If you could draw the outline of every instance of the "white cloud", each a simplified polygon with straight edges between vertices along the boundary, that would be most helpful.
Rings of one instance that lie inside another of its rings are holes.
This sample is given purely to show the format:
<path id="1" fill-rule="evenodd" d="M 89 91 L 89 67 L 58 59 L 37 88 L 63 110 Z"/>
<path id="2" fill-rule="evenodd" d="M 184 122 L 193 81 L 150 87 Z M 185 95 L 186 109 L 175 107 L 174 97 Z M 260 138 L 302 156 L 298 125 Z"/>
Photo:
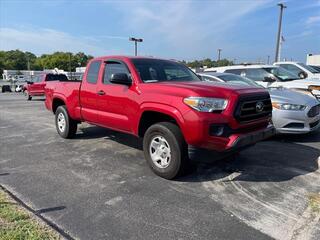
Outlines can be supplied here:
<path id="1" fill-rule="evenodd" d="M 116 8 L 123 13 L 124 17 L 123 21 L 123 25 L 128 32 L 132 32 L 140 37 L 144 37 L 150 46 L 165 48 L 170 52 L 177 55 L 172 57 L 191 56 L 208 56 L 208 52 L 211 51 L 211 57 L 217 47 L 227 43 L 222 36 L 227 30 L 236 25 L 240 18 L 270 3 L 272 0 L 260 1 L 240 1 L 232 0 L 230 1 L 158 1 L 151 2 L 143 1 L 127 2 L 122 2 L 115 4 Z"/>
<path id="2" fill-rule="evenodd" d="M 77 52 L 81 51 L 89 54 L 96 55 L 112 54 L 117 51 L 111 51 L 106 49 L 98 46 L 99 39 L 94 38 L 90 37 L 77 37 L 67 33 L 51 29 L 29 29 L 7 28 L 0 28 L 0 50 L 6 50 L 19 49 L 25 51 L 30 51 L 36 54 L 50 53 L 56 51 L 64 51 Z"/>
<path id="3" fill-rule="evenodd" d="M 307 21 L 306 19 L 306 24 L 309 25 L 317 23 L 320 23 L 320 15 L 318 16 L 312 16 L 308 17 Z"/>

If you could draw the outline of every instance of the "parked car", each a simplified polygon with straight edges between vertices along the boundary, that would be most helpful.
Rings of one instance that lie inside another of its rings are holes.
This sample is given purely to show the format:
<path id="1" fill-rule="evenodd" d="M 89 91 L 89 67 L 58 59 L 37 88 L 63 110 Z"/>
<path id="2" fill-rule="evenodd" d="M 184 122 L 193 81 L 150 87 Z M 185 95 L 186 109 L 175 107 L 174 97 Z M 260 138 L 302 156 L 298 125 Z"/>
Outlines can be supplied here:
<path id="1" fill-rule="evenodd" d="M 316 79 L 300 79 L 299 76 L 292 72 L 290 72 L 283 68 L 278 66 L 268 65 L 236 65 L 232 66 L 229 66 L 213 68 L 209 68 L 204 71 L 206 72 L 210 71 L 230 73 L 246 77 L 265 87 L 282 87 L 290 89 L 301 92 L 306 94 L 315 96 L 320 101 L 320 81 Z"/>
<path id="2" fill-rule="evenodd" d="M 12 92 L 10 85 L 4 85 L 2 86 L 2 90 L 3 94 L 5 92 Z"/>
<path id="3" fill-rule="evenodd" d="M 58 81 L 48 82 L 45 88 L 46 99 L 45 104 L 47 108 L 55 114 L 55 121 L 58 134 L 64 138 L 72 138 L 77 130 L 77 124 L 84 121 L 96 125 L 131 134 L 143 138 L 143 148 L 145 157 L 152 170 L 158 175 L 164 178 L 172 179 L 182 172 L 188 164 L 188 145 L 220 151 L 238 151 L 274 134 L 275 130 L 270 124 L 272 108 L 269 92 L 264 89 L 252 86 L 218 85 L 202 82 L 197 75 L 184 65 L 173 61 L 150 58 L 136 57 L 113 56 L 96 58 L 90 61 L 81 82 L 64 82 Z M 256 109 L 248 112 L 246 107 L 253 105 Z"/>
<path id="4" fill-rule="evenodd" d="M 287 62 L 275 62 L 274 65 L 279 66 L 280 66 L 291 72 L 292 72 L 297 75 L 301 78 L 315 78 L 320 80 L 320 73 L 312 67 L 300 62 L 295 62 L 289 61 Z"/>
<path id="5" fill-rule="evenodd" d="M 45 87 L 47 82 L 50 81 L 60 80 L 64 81 L 68 81 L 68 79 L 66 75 L 64 74 L 57 74 L 47 73 L 45 74 L 37 75 L 32 78 L 32 81 L 28 81 L 26 85 L 25 85 L 23 89 L 24 95 L 25 95 L 27 100 L 31 100 L 33 96 L 44 96 L 45 94 Z"/>
<path id="6" fill-rule="evenodd" d="M 268 89 L 270 94 L 273 108 L 272 121 L 278 133 L 285 133 L 300 134 L 312 132 L 316 130 L 320 127 L 320 104 L 314 97 L 287 89 L 283 88 L 275 88 L 273 87 Z M 224 82 L 230 84 L 236 84 L 254 86 L 259 86 L 257 83 L 249 79 L 238 75 L 228 73 L 206 72 L 204 73 L 199 73 L 203 81 L 218 82 Z"/>
<path id="7" fill-rule="evenodd" d="M 16 85 L 15 88 L 15 92 L 22 92 L 24 86 L 22 85 Z"/>

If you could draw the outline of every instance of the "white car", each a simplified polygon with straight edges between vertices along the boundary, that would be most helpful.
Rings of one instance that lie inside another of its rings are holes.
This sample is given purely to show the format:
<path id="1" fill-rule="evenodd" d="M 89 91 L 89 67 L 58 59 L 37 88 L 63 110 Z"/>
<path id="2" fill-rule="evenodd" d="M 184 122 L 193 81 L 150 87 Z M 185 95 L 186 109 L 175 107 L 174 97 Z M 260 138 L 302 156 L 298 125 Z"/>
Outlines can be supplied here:
<path id="1" fill-rule="evenodd" d="M 320 126 L 320 103 L 313 97 L 283 88 L 268 88 L 273 106 L 272 117 L 272 121 L 278 133 L 295 134 L 302 134 L 316 131 Z M 204 72 L 199 74 L 203 81 L 216 82 L 224 82 L 228 84 L 236 84 L 254 86 L 258 86 L 258 84 L 247 78 L 228 73 Z"/>
<path id="2" fill-rule="evenodd" d="M 23 88 L 23 85 L 17 85 L 15 89 L 15 92 L 22 92 Z"/>
<path id="3" fill-rule="evenodd" d="M 297 75 L 301 78 L 315 78 L 320 80 L 320 73 L 315 69 L 314 68 L 303 63 L 297 62 L 293 62 L 290 61 L 286 62 L 275 62 L 274 65 L 279 66 Z"/>
<path id="4" fill-rule="evenodd" d="M 281 67 L 270 65 L 235 65 L 231 66 L 211 68 L 204 69 L 204 72 L 210 72 L 231 73 L 245 77 L 246 77 L 265 87 L 282 87 L 298 91 L 315 97 L 320 101 L 320 79 L 301 79 L 299 76 L 292 72 L 290 72 Z"/>

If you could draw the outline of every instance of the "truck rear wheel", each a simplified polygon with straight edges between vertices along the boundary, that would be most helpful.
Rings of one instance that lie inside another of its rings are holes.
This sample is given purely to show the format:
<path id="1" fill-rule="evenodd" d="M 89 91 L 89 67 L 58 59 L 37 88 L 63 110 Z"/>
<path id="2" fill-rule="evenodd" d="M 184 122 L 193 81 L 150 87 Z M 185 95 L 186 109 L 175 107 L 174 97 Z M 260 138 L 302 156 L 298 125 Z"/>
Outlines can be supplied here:
<path id="1" fill-rule="evenodd" d="M 29 102 L 32 98 L 28 91 L 26 90 L 25 89 L 24 94 L 25 97 Z"/>
<path id="2" fill-rule="evenodd" d="M 172 179 L 183 173 L 187 165 L 188 161 L 188 147 L 180 130 L 178 126 L 172 123 L 168 122 L 162 122 L 153 125 L 149 127 L 144 136 L 143 143 L 144 154 L 147 161 L 150 167 L 154 173 L 166 179 Z"/>
<path id="3" fill-rule="evenodd" d="M 56 111 L 55 114 L 55 118 L 56 128 L 59 135 L 64 138 L 72 138 L 75 136 L 77 129 L 77 123 L 75 120 L 71 119 L 69 115 L 65 106 L 59 106 Z"/>

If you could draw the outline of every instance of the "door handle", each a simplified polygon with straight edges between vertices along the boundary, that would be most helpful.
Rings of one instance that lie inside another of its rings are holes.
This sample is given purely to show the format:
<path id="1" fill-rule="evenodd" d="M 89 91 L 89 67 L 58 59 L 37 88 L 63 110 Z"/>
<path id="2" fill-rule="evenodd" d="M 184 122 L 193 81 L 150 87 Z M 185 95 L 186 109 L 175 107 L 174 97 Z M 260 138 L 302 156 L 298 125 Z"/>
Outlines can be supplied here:
<path id="1" fill-rule="evenodd" d="M 103 90 L 101 90 L 96 93 L 101 96 L 106 94 L 105 93 Z"/>

